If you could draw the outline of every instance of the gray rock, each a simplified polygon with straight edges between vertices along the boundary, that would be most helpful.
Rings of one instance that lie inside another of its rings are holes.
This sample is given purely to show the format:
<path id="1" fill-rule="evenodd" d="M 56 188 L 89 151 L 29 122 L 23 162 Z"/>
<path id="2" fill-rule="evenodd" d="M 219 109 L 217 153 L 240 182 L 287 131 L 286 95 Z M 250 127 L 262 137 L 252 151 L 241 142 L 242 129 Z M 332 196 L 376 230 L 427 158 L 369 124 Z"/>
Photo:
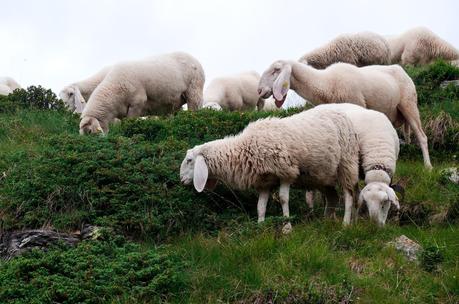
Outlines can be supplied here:
<path id="1" fill-rule="evenodd" d="M 388 244 L 394 246 L 396 250 L 403 252 L 406 257 L 411 261 L 416 261 L 418 253 L 422 250 L 422 246 L 410 239 L 404 235 L 401 235 L 401 236 L 397 238 L 393 241 Z"/>
<path id="2" fill-rule="evenodd" d="M 459 80 L 450 80 L 448 81 L 443 81 L 440 85 L 441 88 L 445 88 L 451 84 L 455 86 L 459 86 Z"/>
<path id="3" fill-rule="evenodd" d="M 63 233 L 50 229 L 41 229 L 5 232 L 0 235 L 0 258 L 8 260 L 25 252 L 34 248 L 45 249 L 49 246 L 59 241 L 69 246 L 73 246 L 82 240 L 87 239 L 95 239 L 99 234 L 99 228 L 95 226 L 85 225 L 80 232 L 72 233 Z"/>

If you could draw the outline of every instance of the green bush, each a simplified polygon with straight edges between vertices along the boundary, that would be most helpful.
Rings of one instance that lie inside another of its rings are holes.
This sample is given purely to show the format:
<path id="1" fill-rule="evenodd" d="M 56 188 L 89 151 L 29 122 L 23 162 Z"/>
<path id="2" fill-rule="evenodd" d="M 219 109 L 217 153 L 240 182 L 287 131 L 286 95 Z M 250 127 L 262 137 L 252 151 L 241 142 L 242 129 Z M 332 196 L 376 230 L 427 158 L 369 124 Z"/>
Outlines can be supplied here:
<path id="1" fill-rule="evenodd" d="M 459 79 L 459 68 L 452 65 L 444 61 L 440 60 L 432 64 L 420 67 L 415 67 L 411 66 L 405 67 L 406 70 L 415 83 L 418 97 L 418 103 L 421 105 L 428 105 L 441 103 L 441 102 L 454 100 L 459 102 L 459 87 L 451 85 L 445 88 L 441 88 L 440 85 L 443 81 Z"/>
<path id="2" fill-rule="evenodd" d="M 53 248 L 47 251 L 33 250 L 8 262 L 0 262 L 0 303 L 104 303 L 118 301 L 129 303 L 148 302 L 152 303 L 165 302 L 184 295 L 189 282 L 185 270 L 186 265 L 176 256 L 162 253 L 156 249 L 142 249 L 141 246 L 119 238 L 115 240 L 97 241 L 86 241 L 73 248 L 59 247 Z"/>
<path id="3" fill-rule="evenodd" d="M 40 86 L 31 86 L 26 89 L 28 90 L 20 89 L 16 89 L 13 93 L 6 96 L 0 96 L 0 113 L 9 113 L 17 111 L 19 109 L 31 109 L 54 110 L 62 111 L 65 110 L 65 105 L 50 89 L 46 89 Z"/>

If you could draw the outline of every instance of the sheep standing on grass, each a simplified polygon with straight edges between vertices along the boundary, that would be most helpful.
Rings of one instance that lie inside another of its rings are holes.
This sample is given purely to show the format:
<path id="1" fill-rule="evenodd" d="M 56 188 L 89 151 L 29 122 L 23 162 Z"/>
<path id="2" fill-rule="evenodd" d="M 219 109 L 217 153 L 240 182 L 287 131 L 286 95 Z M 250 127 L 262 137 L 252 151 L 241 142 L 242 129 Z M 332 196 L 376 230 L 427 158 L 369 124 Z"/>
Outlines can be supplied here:
<path id="1" fill-rule="evenodd" d="M 399 65 L 383 66 L 374 65 L 360 68 L 346 63 L 336 63 L 324 70 L 319 70 L 292 60 L 280 60 L 273 63 L 262 75 L 259 85 L 259 93 L 262 98 L 269 98 L 272 94 L 276 101 L 276 106 L 281 107 L 290 88 L 302 97 L 316 105 L 327 103 L 338 103 L 351 102 L 363 107 L 384 113 L 396 128 L 405 124 L 405 134 L 409 133 L 409 126 L 413 130 L 421 148 L 426 168 L 432 168 L 429 155 L 427 138 L 422 128 L 417 102 L 416 88 L 412 80 Z"/>
<path id="2" fill-rule="evenodd" d="M 391 50 L 391 61 L 393 64 L 398 63 L 404 65 L 410 64 L 414 65 L 421 64 L 427 64 L 437 59 L 442 59 L 448 61 L 455 61 L 459 59 L 459 50 L 438 36 L 429 29 L 422 27 L 418 27 L 409 30 L 400 35 L 396 36 L 386 37 Z"/>
<path id="3" fill-rule="evenodd" d="M 345 208 L 344 224 L 349 224 L 351 219 L 354 191 L 358 181 L 358 147 L 357 138 L 350 121 L 345 115 L 335 111 L 324 109 L 313 109 L 285 118 L 269 118 L 250 123 L 241 134 L 202 144 L 188 150 L 180 168 L 181 181 L 187 185 L 193 183 L 196 190 L 200 193 L 205 188 L 213 188 L 219 179 L 230 186 L 242 190 L 255 187 L 259 194 L 257 209 L 259 222 L 264 221 L 267 204 L 270 192 L 273 188 L 280 185 L 279 194 L 284 217 L 289 217 L 289 190 L 291 185 L 295 183 L 307 188 L 335 187 L 337 183 L 343 188 Z M 291 226 L 289 222 L 284 227 L 284 232 L 290 232 Z"/>
<path id="4" fill-rule="evenodd" d="M 89 99 L 82 113 L 80 124 L 80 133 L 108 133 L 108 124 L 116 118 L 133 117 L 138 117 L 148 113 L 171 113 L 178 110 L 185 102 L 190 110 L 196 110 L 202 106 L 202 95 L 205 78 L 201 64 L 191 55 L 181 52 L 175 52 L 137 61 L 133 61 L 117 64 L 112 67 L 104 79 L 97 87 Z"/>
<path id="5" fill-rule="evenodd" d="M 390 206 L 393 205 L 400 210 L 399 203 L 394 191 L 390 186 L 392 178 L 395 172 L 399 151 L 399 140 L 396 132 L 391 123 L 385 115 L 377 111 L 369 110 L 353 104 L 333 104 L 321 105 L 316 108 L 333 110 L 343 113 L 350 119 L 357 134 L 359 146 L 360 162 L 360 167 L 364 174 L 365 186 L 359 195 L 358 208 L 365 202 L 369 212 L 370 218 L 375 221 L 381 226 L 385 224 Z M 308 205 L 312 207 L 312 200 L 308 200 Z M 327 203 L 335 203 L 333 200 Z M 310 199 L 310 194 L 306 197 Z"/>
<path id="6" fill-rule="evenodd" d="M 212 105 L 217 104 L 223 109 L 231 111 L 240 111 L 257 109 L 262 111 L 264 104 L 264 100 L 257 94 L 258 83 L 260 79 L 260 75 L 256 71 L 251 71 L 232 76 L 220 77 L 212 80 L 204 93 L 204 103 L 203 107 L 210 107 L 208 104 Z M 217 107 L 213 106 L 211 107 L 215 108 Z"/>
<path id="7" fill-rule="evenodd" d="M 0 95 L 5 95 L 5 96 L 10 94 L 16 89 L 20 89 L 21 87 L 13 78 L 9 77 L 0 77 Z"/>
<path id="8" fill-rule="evenodd" d="M 109 71 L 111 67 L 105 67 L 95 74 L 90 77 L 78 82 L 73 83 L 63 88 L 59 94 L 59 96 L 67 106 L 69 110 L 75 113 L 82 113 L 83 110 L 92 93 L 105 77 Z"/>
<path id="9" fill-rule="evenodd" d="M 309 65 L 317 69 L 323 69 L 337 62 L 342 62 L 352 64 L 357 66 L 378 65 L 385 65 L 390 64 L 390 49 L 386 40 L 380 35 L 370 32 L 360 32 L 360 33 L 340 35 L 323 46 L 316 49 L 302 56 L 299 60 L 301 62 Z"/>

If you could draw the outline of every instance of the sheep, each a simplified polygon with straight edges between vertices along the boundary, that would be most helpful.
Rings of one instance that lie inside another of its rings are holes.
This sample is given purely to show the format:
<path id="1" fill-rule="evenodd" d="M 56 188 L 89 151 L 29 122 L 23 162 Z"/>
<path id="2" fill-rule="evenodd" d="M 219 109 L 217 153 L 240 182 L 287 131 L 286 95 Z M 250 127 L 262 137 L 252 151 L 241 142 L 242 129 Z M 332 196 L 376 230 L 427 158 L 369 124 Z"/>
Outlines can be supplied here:
<path id="1" fill-rule="evenodd" d="M 290 186 L 294 183 L 303 187 L 325 189 L 334 188 L 337 183 L 343 188 L 345 204 L 344 226 L 350 224 L 354 191 L 358 181 L 358 143 L 352 124 L 344 114 L 326 109 L 312 109 L 286 118 L 269 118 L 250 123 L 240 134 L 202 144 L 188 150 L 180 168 L 180 180 L 186 185 L 193 183 L 195 189 L 200 192 L 206 188 L 211 189 L 215 187 L 217 181 L 220 180 L 232 187 L 242 189 L 255 188 L 259 194 L 258 205 L 258 222 L 264 221 L 267 203 L 270 192 L 274 187 L 280 185 L 279 194 L 284 217 L 289 217 L 288 203 Z M 288 222 L 284 227 L 284 232 L 291 231 L 291 226 Z"/>
<path id="2" fill-rule="evenodd" d="M 361 32 L 353 34 L 344 34 L 337 37 L 326 44 L 302 56 L 298 61 L 309 65 L 317 69 L 323 69 L 333 64 L 333 63 L 342 62 L 352 64 L 360 67 L 363 66 L 379 64 L 380 65 L 385 65 L 390 64 L 390 48 L 385 38 L 375 33 L 369 32 Z"/>
<path id="3" fill-rule="evenodd" d="M 382 66 L 378 65 L 358 67 L 345 63 L 336 63 L 323 70 L 318 70 L 304 64 L 291 60 L 280 60 L 273 63 L 262 75 L 259 85 L 259 95 L 265 99 L 273 95 L 275 99 L 276 106 L 281 107 L 290 88 L 301 96 L 315 105 L 326 103 L 336 103 L 351 102 L 366 108 L 375 110 L 385 114 L 396 128 L 404 124 L 406 132 L 411 127 L 415 134 L 422 151 L 425 167 L 430 170 L 432 166 L 430 161 L 427 138 L 422 128 L 417 102 L 416 86 L 400 65 Z"/>
<path id="4" fill-rule="evenodd" d="M 424 27 L 416 27 L 405 32 L 397 36 L 388 36 L 387 40 L 389 44 L 391 52 L 391 63 L 396 64 L 394 63 L 405 65 L 409 64 L 414 65 L 422 65 L 430 63 L 437 59 L 442 59 L 453 62 L 459 59 L 459 50 L 438 36 L 430 30 Z"/>
<path id="5" fill-rule="evenodd" d="M 202 106 L 202 95 L 205 78 L 201 64 L 191 55 L 181 52 L 175 52 L 161 55 L 142 60 L 125 62 L 114 65 L 107 74 L 103 81 L 99 84 L 90 97 L 81 115 L 80 128 L 80 134 L 93 133 L 107 133 L 109 123 L 118 118 L 143 116 L 144 113 L 170 113 L 179 110 L 182 105 L 187 103 L 190 110 L 196 110 Z"/>
<path id="6" fill-rule="evenodd" d="M 358 203 L 358 209 L 366 202 L 370 217 L 373 220 L 380 226 L 384 226 L 386 221 L 390 206 L 393 205 L 400 210 L 400 205 L 394 190 L 390 187 L 391 181 L 396 169 L 396 163 L 399 153 L 399 140 L 396 132 L 391 123 L 385 115 L 377 111 L 369 110 L 353 104 L 346 103 L 344 104 L 332 104 L 320 105 L 315 108 L 327 109 L 344 113 L 349 118 L 358 137 L 360 160 L 360 167 L 364 173 L 365 186 L 360 193 Z M 312 206 L 312 199 L 307 205 Z M 306 196 L 310 199 L 310 195 Z"/>
<path id="7" fill-rule="evenodd" d="M 220 77 L 212 80 L 204 92 L 204 108 L 209 103 L 215 103 L 220 105 L 222 109 L 233 111 L 248 110 L 253 110 L 256 106 L 258 110 L 262 110 L 264 105 L 264 99 L 258 97 L 257 88 L 260 76 L 256 71 L 250 71 L 231 76 Z"/>
<path id="8" fill-rule="evenodd" d="M 0 95 L 8 95 L 14 91 L 16 89 L 20 89 L 21 87 L 13 78 L 9 77 L 0 77 Z"/>
<path id="9" fill-rule="evenodd" d="M 110 70 L 111 69 L 110 65 L 102 69 L 95 74 L 85 79 L 71 84 L 66 86 L 60 91 L 59 96 L 67 106 L 70 111 L 81 114 L 86 104 L 86 102 L 96 88 L 102 81 Z"/>

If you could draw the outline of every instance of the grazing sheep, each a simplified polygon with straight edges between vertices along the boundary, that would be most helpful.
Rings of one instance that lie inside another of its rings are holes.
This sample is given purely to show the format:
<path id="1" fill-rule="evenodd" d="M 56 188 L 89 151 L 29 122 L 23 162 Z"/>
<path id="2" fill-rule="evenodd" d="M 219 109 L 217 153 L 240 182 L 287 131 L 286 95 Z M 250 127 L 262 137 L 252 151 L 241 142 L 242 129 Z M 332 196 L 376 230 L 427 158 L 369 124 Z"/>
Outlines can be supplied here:
<path id="1" fill-rule="evenodd" d="M 317 69 L 323 69 L 335 63 L 340 62 L 349 63 L 358 66 L 376 65 L 374 64 L 383 65 L 390 64 L 390 49 L 388 44 L 384 37 L 372 32 L 360 32 L 360 33 L 340 35 L 323 46 L 312 51 L 302 56 L 299 60 L 301 62 L 309 65 Z"/>
<path id="2" fill-rule="evenodd" d="M 87 101 L 93 92 L 96 88 L 102 81 L 110 70 L 112 67 L 105 67 L 95 74 L 90 77 L 78 82 L 73 83 L 63 88 L 59 94 L 59 96 L 67 106 L 69 110 L 75 113 L 82 113 Z"/>
<path id="3" fill-rule="evenodd" d="M 138 117 L 148 113 L 171 113 L 179 110 L 182 105 L 187 103 L 190 110 L 196 110 L 201 107 L 203 86 L 205 79 L 204 72 L 199 62 L 191 55 L 181 52 L 175 52 L 137 61 L 132 61 L 114 65 L 90 97 L 81 115 L 80 128 L 80 134 L 97 132 L 108 133 L 108 124 L 116 118 L 133 117 Z"/>
<path id="4" fill-rule="evenodd" d="M 280 60 L 273 63 L 263 74 L 260 80 L 259 95 L 264 98 L 274 95 L 276 106 L 281 107 L 290 88 L 307 100 L 315 104 L 352 102 L 363 107 L 384 113 L 396 128 L 404 124 L 406 131 L 409 125 L 414 132 L 422 151 L 425 168 L 432 168 L 429 155 L 427 138 L 422 128 L 417 102 L 416 88 L 412 80 L 399 65 L 358 67 L 344 63 L 336 63 L 324 70 L 319 70 L 292 60 L 286 61 Z"/>
<path id="5" fill-rule="evenodd" d="M 260 75 L 254 71 L 246 72 L 236 75 L 216 78 L 211 81 L 204 93 L 204 107 L 209 103 L 219 104 L 222 109 L 232 111 L 253 110 L 256 106 L 258 110 L 262 110 L 264 105 L 264 99 L 260 98 L 257 92 L 258 83 L 260 79 Z"/>
<path id="6" fill-rule="evenodd" d="M 391 123 L 385 115 L 377 111 L 369 110 L 353 104 L 344 103 L 346 104 L 330 104 L 317 106 L 317 108 L 323 109 L 327 109 L 344 113 L 351 121 L 358 138 L 360 155 L 360 167 L 364 174 L 366 186 L 363 189 L 360 194 L 358 205 L 359 209 L 363 203 L 366 203 L 369 213 L 371 219 L 377 222 L 379 226 L 384 226 L 391 204 L 400 209 L 399 203 L 394 191 L 390 186 L 393 175 L 396 169 L 396 163 L 399 152 L 399 140 L 396 132 Z"/>
<path id="7" fill-rule="evenodd" d="M 285 118 L 269 118 L 250 123 L 241 134 L 209 142 L 195 147 L 187 151 L 186 156 L 181 165 L 180 172 L 181 181 L 187 185 L 193 183 L 196 190 L 200 193 L 205 188 L 214 188 L 218 179 L 233 187 L 240 189 L 254 188 L 259 192 L 258 209 L 258 222 L 264 221 L 267 203 L 270 192 L 273 188 L 280 185 L 279 194 L 284 216 L 289 217 L 289 187 L 294 183 L 306 188 L 334 188 L 337 183 L 343 188 L 345 203 L 344 224 L 350 224 L 353 200 L 353 193 L 358 181 L 358 143 L 352 124 L 344 114 L 325 109 L 313 109 Z M 291 226 L 289 222 L 284 228 L 284 232 L 289 232 Z"/>
<path id="8" fill-rule="evenodd" d="M 459 59 L 459 50 L 438 36 L 430 30 L 424 27 L 418 27 L 409 30 L 397 36 L 386 37 L 391 50 L 391 63 L 395 64 L 396 63 L 404 65 L 410 64 L 414 65 L 421 64 L 421 65 L 430 63 L 437 59 L 443 59 L 447 61 L 454 61 Z"/>
<path id="9" fill-rule="evenodd" d="M 21 87 L 13 78 L 9 77 L 0 77 L 0 95 L 8 95 L 14 91 L 16 89 L 21 88 Z"/>

